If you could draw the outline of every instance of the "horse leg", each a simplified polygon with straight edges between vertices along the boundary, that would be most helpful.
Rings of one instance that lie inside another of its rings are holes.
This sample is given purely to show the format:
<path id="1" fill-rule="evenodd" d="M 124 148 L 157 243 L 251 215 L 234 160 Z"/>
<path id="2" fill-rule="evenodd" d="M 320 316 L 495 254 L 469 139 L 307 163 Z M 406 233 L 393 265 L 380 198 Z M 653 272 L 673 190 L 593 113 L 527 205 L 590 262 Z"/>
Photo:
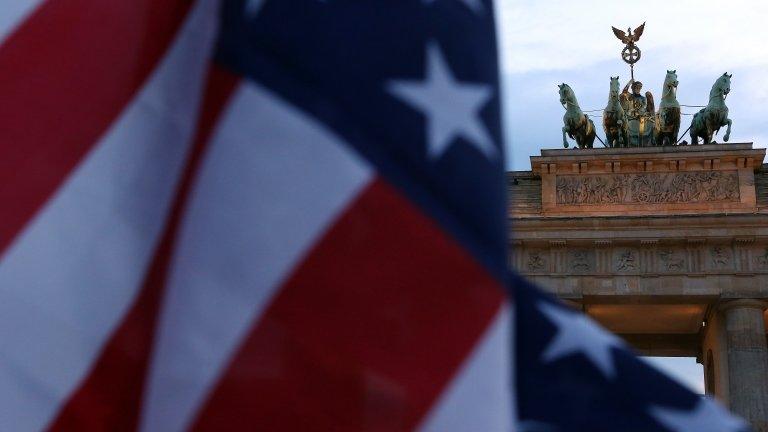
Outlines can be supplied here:
<path id="1" fill-rule="evenodd" d="M 727 129 L 726 133 L 723 138 L 724 142 L 728 142 L 731 130 L 732 120 L 728 118 L 726 118 Z"/>
<path id="2" fill-rule="evenodd" d="M 672 145 L 677 144 L 679 138 L 678 133 L 679 135 L 679 123 L 678 121 L 677 126 L 674 127 L 671 135 Z"/>
<path id="3" fill-rule="evenodd" d="M 569 146 L 569 145 L 566 138 L 567 128 L 564 126 L 562 129 L 563 144 L 564 148 L 568 148 Z"/>
<path id="4" fill-rule="evenodd" d="M 580 133 L 575 136 L 577 143 L 578 147 L 581 149 L 587 148 L 587 142 L 588 138 L 586 134 L 582 134 Z"/>

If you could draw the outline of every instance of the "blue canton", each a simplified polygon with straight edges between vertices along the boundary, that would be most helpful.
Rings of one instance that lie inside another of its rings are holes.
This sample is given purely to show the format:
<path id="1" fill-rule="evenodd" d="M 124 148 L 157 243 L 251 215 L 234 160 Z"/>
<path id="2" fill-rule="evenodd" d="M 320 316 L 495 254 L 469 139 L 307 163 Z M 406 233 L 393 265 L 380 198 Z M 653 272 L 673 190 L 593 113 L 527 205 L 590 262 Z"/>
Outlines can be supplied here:
<path id="1" fill-rule="evenodd" d="M 262 85 L 325 124 L 377 168 L 377 172 L 431 216 L 500 280 L 506 280 L 506 217 L 499 105 L 498 68 L 492 3 L 480 0 L 379 1 L 365 0 L 270 0 L 242 2 L 233 0 L 225 2 L 222 33 L 216 60 Z"/>

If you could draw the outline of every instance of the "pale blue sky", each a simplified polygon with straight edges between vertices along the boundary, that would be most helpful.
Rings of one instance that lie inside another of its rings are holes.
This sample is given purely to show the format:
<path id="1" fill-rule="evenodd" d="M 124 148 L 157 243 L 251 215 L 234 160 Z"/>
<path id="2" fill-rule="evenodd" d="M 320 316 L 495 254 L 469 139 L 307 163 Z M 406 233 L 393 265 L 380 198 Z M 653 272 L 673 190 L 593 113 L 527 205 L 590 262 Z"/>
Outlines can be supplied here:
<path id="1" fill-rule="evenodd" d="M 668 373 L 668 374 L 693 391 L 702 394 L 704 393 L 704 386 L 703 369 L 702 365 L 697 363 L 695 358 L 679 357 L 644 357 L 643 359 L 647 361 L 656 367 Z"/>
<path id="2" fill-rule="evenodd" d="M 768 145 L 768 30 L 764 21 L 768 14 L 768 2 L 741 0 L 713 3 L 690 0 L 652 0 L 633 2 L 611 0 L 591 1 L 496 0 L 496 11 L 499 28 L 507 160 L 507 169 L 530 170 L 529 158 L 543 148 L 562 148 L 561 128 L 564 109 L 559 103 L 557 84 L 566 82 L 574 89 L 582 110 L 603 109 L 606 104 L 610 76 L 620 75 L 622 86 L 629 78 L 629 67 L 619 59 L 623 44 L 612 34 L 611 25 L 624 30 L 647 22 L 644 33 L 637 45 L 642 49 L 642 59 L 635 66 L 635 76 L 658 100 L 666 70 L 676 69 L 680 84 L 676 95 L 681 104 L 706 105 L 711 84 L 724 72 L 732 73 L 731 92 L 726 101 L 733 124 L 730 142 L 754 142 L 759 148 Z M 655 358 L 649 360 L 697 391 L 703 392 L 703 375 L 701 367 L 692 359 Z M 600 137 L 604 139 L 599 112 L 593 118 Z M 691 116 L 683 116 L 681 132 L 689 126 Z M 684 108 L 683 112 L 694 113 L 698 108 Z M 724 129 L 715 140 L 721 141 Z M 595 146 L 602 146 L 596 139 Z"/>

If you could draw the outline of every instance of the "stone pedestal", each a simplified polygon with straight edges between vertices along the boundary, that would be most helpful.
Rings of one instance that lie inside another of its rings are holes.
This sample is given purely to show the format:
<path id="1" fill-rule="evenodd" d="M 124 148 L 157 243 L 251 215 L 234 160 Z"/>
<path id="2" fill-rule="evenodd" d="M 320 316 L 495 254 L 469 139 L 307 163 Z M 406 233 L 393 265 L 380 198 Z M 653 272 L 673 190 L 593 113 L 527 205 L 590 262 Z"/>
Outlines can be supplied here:
<path id="1" fill-rule="evenodd" d="M 767 302 L 754 300 L 735 300 L 724 303 L 721 307 L 724 320 L 727 348 L 729 384 L 729 406 L 732 411 L 748 420 L 757 432 L 768 432 L 768 346 L 766 342 L 765 325 L 763 313 L 768 306 Z"/>

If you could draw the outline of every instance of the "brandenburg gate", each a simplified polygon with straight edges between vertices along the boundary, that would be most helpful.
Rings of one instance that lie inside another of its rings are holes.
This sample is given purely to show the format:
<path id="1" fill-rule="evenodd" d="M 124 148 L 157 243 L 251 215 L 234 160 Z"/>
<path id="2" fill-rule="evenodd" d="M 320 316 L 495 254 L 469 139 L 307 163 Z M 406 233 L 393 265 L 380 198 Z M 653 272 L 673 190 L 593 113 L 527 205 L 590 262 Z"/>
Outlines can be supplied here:
<path id="1" fill-rule="evenodd" d="M 629 342 L 642 356 L 694 356 L 704 369 L 706 393 L 717 397 L 729 408 L 749 420 L 757 431 L 768 431 L 768 354 L 765 317 L 768 306 L 768 170 L 763 165 L 766 149 L 755 149 L 751 143 L 543 150 L 540 155 L 531 157 L 531 171 L 508 172 L 512 245 L 511 266 L 520 273 L 587 314 Z"/>

